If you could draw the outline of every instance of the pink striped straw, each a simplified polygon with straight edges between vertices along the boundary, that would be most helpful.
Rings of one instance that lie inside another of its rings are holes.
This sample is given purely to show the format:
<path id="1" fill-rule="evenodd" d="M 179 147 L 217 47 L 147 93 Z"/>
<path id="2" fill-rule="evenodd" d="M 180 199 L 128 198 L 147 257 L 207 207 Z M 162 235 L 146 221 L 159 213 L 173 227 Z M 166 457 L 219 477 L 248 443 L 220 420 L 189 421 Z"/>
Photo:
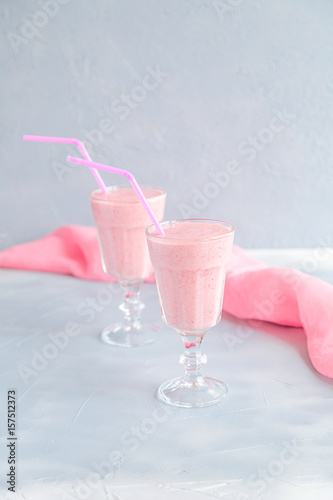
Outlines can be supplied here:
<path id="1" fill-rule="evenodd" d="M 129 171 L 125 170 L 99 163 L 92 162 L 91 160 L 84 160 L 80 158 L 69 156 L 67 156 L 67 161 L 89 167 L 89 168 L 101 170 L 114 173 L 123 176 L 128 179 L 139 198 L 147 212 L 155 227 L 159 235 L 163 235 L 165 234 L 162 228 L 151 209 L 143 193 L 134 176 Z"/>
<path id="2" fill-rule="evenodd" d="M 24 135 L 22 139 L 29 141 L 43 142 L 72 144 L 78 147 L 83 156 L 86 160 L 91 161 L 91 158 L 83 143 L 81 141 L 74 138 L 68 138 L 52 137 L 44 136 Z M 105 192 L 107 192 L 106 186 L 97 170 L 91 167 L 91 171 L 95 178 L 100 188 Z"/>

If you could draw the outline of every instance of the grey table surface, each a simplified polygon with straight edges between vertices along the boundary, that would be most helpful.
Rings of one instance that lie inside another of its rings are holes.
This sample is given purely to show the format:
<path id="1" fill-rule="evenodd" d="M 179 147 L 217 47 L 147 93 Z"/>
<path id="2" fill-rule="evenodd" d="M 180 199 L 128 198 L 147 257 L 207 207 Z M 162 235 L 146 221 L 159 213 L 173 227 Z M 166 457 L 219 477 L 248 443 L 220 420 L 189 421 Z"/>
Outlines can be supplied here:
<path id="1" fill-rule="evenodd" d="M 1 312 L 0 365 L 0 437 L 0 498 L 30 500 L 91 498 L 95 500 L 213 498 L 233 500 L 266 499 L 333 499 L 333 382 L 315 371 L 308 358 L 303 330 L 262 323 L 258 329 L 251 329 L 245 322 L 224 314 L 223 321 L 205 336 L 203 350 L 209 359 L 204 373 L 227 382 L 230 393 L 221 404 L 203 409 L 178 409 L 164 405 L 156 400 L 156 389 L 162 381 L 182 374 L 182 366 L 177 362 L 184 346 L 177 334 L 162 323 L 155 285 L 144 284 L 141 295 L 146 305 L 144 320 L 156 325 L 157 342 L 152 345 L 136 349 L 116 348 L 104 344 L 98 339 L 102 328 L 122 317 L 118 307 L 122 296 L 117 286 L 79 280 L 66 276 L 20 271 L 0 270 Z M 272 265 L 303 268 L 333 284 L 333 256 L 331 251 L 324 260 L 316 261 L 311 250 L 257 250 L 248 252 Z M 15 388 L 17 396 L 17 464 L 16 493 L 7 492 L 6 477 L 8 470 L 7 392 Z"/>

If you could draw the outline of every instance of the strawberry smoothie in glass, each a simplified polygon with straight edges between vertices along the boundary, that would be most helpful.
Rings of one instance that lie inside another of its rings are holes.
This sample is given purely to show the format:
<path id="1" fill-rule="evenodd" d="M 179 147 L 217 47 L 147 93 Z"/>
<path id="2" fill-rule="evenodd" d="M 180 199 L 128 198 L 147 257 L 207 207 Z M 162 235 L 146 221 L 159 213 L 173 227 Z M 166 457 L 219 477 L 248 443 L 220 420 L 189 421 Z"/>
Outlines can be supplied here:
<path id="1" fill-rule="evenodd" d="M 90 200 L 94 219 L 97 229 L 102 262 L 104 271 L 115 278 L 121 286 L 124 292 L 124 302 L 120 307 L 124 314 L 124 322 L 107 327 L 103 331 L 101 337 L 104 342 L 113 345 L 131 347 L 144 345 L 153 342 L 156 337 L 156 330 L 147 325 L 141 323 L 140 316 L 144 306 L 139 297 L 140 287 L 143 282 L 153 271 L 145 236 L 145 228 L 152 222 L 134 190 L 129 185 L 116 185 L 108 187 L 106 193 L 99 189 L 94 190 L 90 195 Z M 160 187 L 142 185 L 141 188 L 152 210 L 159 221 L 163 220 L 166 192 Z"/>
<path id="2" fill-rule="evenodd" d="M 187 219 L 161 223 L 165 235 L 159 235 L 152 224 L 147 228 L 146 233 L 151 260 L 154 268 L 159 297 L 164 321 L 181 335 L 185 345 L 185 352 L 180 359 L 185 367 L 185 376 L 162 383 L 158 391 L 158 398 L 167 403 L 183 407 L 202 407 L 217 403 L 227 394 L 227 386 L 222 382 L 202 376 L 201 369 L 207 358 L 201 353 L 201 342 L 208 329 L 218 324 L 221 318 L 224 287 L 227 266 L 232 252 L 234 229 L 231 224 L 216 220 Z"/>

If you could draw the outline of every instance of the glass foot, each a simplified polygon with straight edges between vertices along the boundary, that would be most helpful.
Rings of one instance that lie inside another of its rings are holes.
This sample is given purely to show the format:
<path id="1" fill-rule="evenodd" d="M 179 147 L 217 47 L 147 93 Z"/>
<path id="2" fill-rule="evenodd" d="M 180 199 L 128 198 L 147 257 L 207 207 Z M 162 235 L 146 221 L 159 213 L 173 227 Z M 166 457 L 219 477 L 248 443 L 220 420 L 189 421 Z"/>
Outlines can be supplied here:
<path id="1" fill-rule="evenodd" d="M 102 331 L 101 338 L 102 341 L 110 345 L 122 347 L 140 347 L 157 341 L 159 328 L 156 325 L 142 323 L 139 328 L 129 328 L 120 323 L 114 325 L 107 327 Z"/>
<path id="2" fill-rule="evenodd" d="M 201 381 L 192 383 L 187 381 L 183 378 L 177 378 L 165 382 L 158 388 L 158 398 L 165 403 L 180 407 L 185 407 L 189 408 L 198 407 L 204 407 L 219 403 L 228 393 L 228 386 L 223 382 L 210 378 L 202 378 Z"/>

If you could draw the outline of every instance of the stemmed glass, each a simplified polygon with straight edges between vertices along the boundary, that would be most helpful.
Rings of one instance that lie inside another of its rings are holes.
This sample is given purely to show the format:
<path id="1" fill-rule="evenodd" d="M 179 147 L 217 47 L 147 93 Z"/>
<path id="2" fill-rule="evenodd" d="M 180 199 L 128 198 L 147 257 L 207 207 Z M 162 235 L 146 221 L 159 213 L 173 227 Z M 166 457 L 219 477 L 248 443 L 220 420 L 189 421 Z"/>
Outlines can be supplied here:
<path id="1" fill-rule="evenodd" d="M 185 348 L 184 354 L 179 358 L 185 369 L 185 375 L 181 378 L 176 378 L 163 383 L 158 390 L 158 398 L 167 403 L 182 407 L 203 407 L 217 403 L 226 395 L 228 390 L 225 383 L 202 375 L 202 368 L 206 361 L 206 356 L 201 353 L 201 344 L 206 331 L 217 324 L 221 318 L 224 287 L 227 265 L 231 255 L 234 232 L 233 225 L 222 221 L 202 219 L 185 219 L 161 223 L 165 236 L 158 235 L 155 228 L 151 225 L 146 229 L 146 233 L 151 260 L 154 268 L 159 297 L 164 321 L 181 335 Z"/>
<path id="2" fill-rule="evenodd" d="M 101 340 L 108 344 L 124 347 L 134 347 L 152 343 L 156 338 L 156 330 L 151 326 L 141 322 L 141 311 L 145 307 L 140 298 L 140 287 L 144 280 L 153 272 L 145 236 L 145 229 L 151 221 L 145 209 L 132 188 L 127 185 L 115 185 L 107 188 L 107 193 L 98 188 L 90 193 L 90 200 L 94 218 L 97 229 L 102 263 L 104 271 L 115 278 L 122 288 L 124 295 L 124 302 L 119 306 L 124 315 L 123 322 L 106 327 L 101 334 Z M 153 186 L 143 185 L 141 188 L 158 221 L 163 220 L 166 193 L 162 188 Z"/>

